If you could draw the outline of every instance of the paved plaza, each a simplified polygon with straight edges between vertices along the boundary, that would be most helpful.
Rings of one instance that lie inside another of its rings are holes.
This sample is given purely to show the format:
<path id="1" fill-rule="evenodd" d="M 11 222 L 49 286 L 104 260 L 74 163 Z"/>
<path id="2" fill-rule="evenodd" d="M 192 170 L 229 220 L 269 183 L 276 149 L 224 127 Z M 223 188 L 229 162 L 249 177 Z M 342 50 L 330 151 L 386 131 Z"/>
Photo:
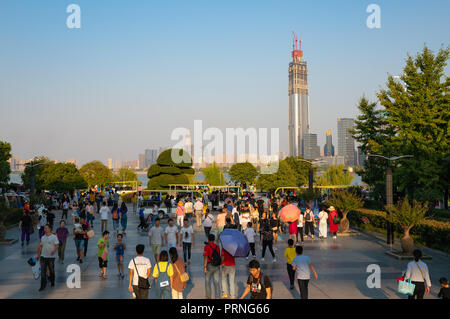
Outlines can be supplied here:
<path id="1" fill-rule="evenodd" d="M 385 237 L 362 233 L 358 236 L 340 237 L 335 241 L 330 237 L 324 240 L 305 240 L 304 254 L 309 256 L 319 276 L 319 280 L 311 279 L 309 287 L 309 299 L 359 299 L 363 298 L 390 299 L 405 299 L 405 296 L 397 293 L 396 279 L 406 267 L 408 261 L 400 261 L 386 255 L 385 251 L 391 249 L 385 243 Z M 80 265 L 82 272 L 80 289 L 75 288 L 71 289 L 66 286 L 67 275 L 66 268 L 71 263 L 77 264 L 74 241 L 70 235 L 66 248 L 65 265 L 55 262 L 56 282 L 53 288 L 48 285 L 44 291 L 38 292 L 40 280 L 33 280 L 31 268 L 26 261 L 36 253 L 38 238 L 37 231 L 33 235 L 29 246 L 21 247 L 20 241 L 10 246 L 0 246 L 0 298 L 49 298 L 92 299 L 105 298 L 130 299 L 131 295 L 128 289 L 128 270 L 124 280 L 119 279 L 114 256 L 110 256 L 108 264 L 108 279 L 102 280 L 99 275 L 96 243 L 100 235 L 100 222 L 97 217 L 94 223 L 95 238 L 90 240 L 87 256 Z M 283 234 L 278 241 L 276 254 L 277 262 L 273 263 L 269 251 L 262 265 L 263 273 L 268 274 L 274 286 L 274 299 L 299 299 L 298 284 L 294 290 L 290 290 L 285 260 L 282 255 L 286 246 L 287 235 Z M 202 256 L 205 238 L 203 230 L 193 227 L 196 231 L 191 263 L 187 268 L 190 279 L 183 295 L 191 300 L 205 298 L 203 263 Z M 127 268 L 128 263 L 135 254 L 135 246 L 140 243 L 146 246 L 144 256 L 148 257 L 154 266 L 154 257 L 148 241 L 147 233 L 138 233 L 139 218 L 132 210 L 130 205 L 127 233 L 125 240 L 127 247 L 124 267 Z M 431 293 L 424 299 L 436 299 L 439 289 L 439 277 L 449 276 L 450 257 L 442 253 L 426 249 L 425 253 L 432 256 L 432 260 L 425 261 L 429 267 L 432 284 Z M 248 261 L 244 258 L 236 258 L 236 281 L 238 296 L 243 293 L 248 275 Z M 371 274 L 365 271 L 370 264 L 378 264 L 381 268 L 381 289 L 369 289 L 366 284 L 367 277 Z M 19 238 L 19 229 L 13 228 L 8 231 L 6 238 Z M 56 226 L 61 215 L 61 211 L 56 211 Z M 110 242 L 111 248 L 115 241 L 115 236 L 111 233 Z M 72 220 L 67 227 L 72 234 Z M 167 219 L 160 223 L 164 228 L 167 224 Z M 108 224 L 108 229 L 112 231 L 112 220 Z M 262 256 L 257 245 L 258 259 Z M 152 290 L 148 298 L 153 298 Z M 395 248 L 399 249 L 397 240 Z M 181 247 L 178 253 L 182 256 Z"/>

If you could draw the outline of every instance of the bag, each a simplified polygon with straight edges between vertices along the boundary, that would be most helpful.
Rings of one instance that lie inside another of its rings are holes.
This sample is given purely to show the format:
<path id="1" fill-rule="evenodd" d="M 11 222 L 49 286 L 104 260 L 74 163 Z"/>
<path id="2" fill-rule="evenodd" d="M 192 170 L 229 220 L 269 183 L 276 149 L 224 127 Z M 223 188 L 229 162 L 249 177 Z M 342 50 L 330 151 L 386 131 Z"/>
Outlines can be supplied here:
<path id="1" fill-rule="evenodd" d="M 399 281 L 398 284 L 398 292 L 402 294 L 405 294 L 411 296 L 413 295 L 415 289 L 415 285 L 411 283 L 411 280 L 407 281 Z"/>
<path id="2" fill-rule="evenodd" d="M 263 234 L 263 240 L 266 241 L 272 241 L 273 239 L 273 232 L 271 231 L 264 231 Z"/>
<path id="3" fill-rule="evenodd" d="M 108 255 L 108 251 L 106 247 L 105 247 L 103 251 L 101 259 L 102 257 L 103 261 L 106 261 Z"/>
<path id="4" fill-rule="evenodd" d="M 211 258 L 211 262 L 210 262 L 212 266 L 220 266 L 221 264 L 221 259 L 220 255 L 217 251 L 217 245 L 215 250 L 210 244 L 207 245 L 213 249 L 213 250 Z"/>
<path id="5" fill-rule="evenodd" d="M 338 225 L 340 222 L 340 218 L 336 212 L 334 215 L 333 213 L 333 224 Z"/>
<path id="6" fill-rule="evenodd" d="M 86 234 L 89 239 L 94 237 L 95 235 L 95 234 L 94 230 L 90 229 L 92 230 L 89 230 Z"/>
<path id="7" fill-rule="evenodd" d="M 119 219 L 119 215 L 117 210 L 114 210 L 112 213 L 112 219 Z"/>
<path id="8" fill-rule="evenodd" d="M 157 262 L 156 265 L 158 269 L 158 273 L 157 284 L 159 289 L 167 287 L 167 288 L 165 289 L 170 288 L 170 282 L 167 272 L 169 264 L 167 264 L 165 272 L 161 272 L 160 268 L 159 267 L 159 262 Z"/>
<path id="9" fill-rule="evenodd" d="M 305 217 L 307 221 L 311 220 L 311 211 L 309 210 Z"/>
<path id="10" fill-rule="evenodd" d="M 175 267 L 177 271 L 180 276 L 180 280 L 184 283 L 186 283 L 190 279 L 188 274 L 185 271 L 182 275 L 180 272 L 176 264 L 173 264 Z"/>
<path id="11" fill-rule="evenodd" d="M 150 284 L 148 280 L 149 279 L 144 278 L 140 276 L 137 268 L 135 263 L 135 259 L 133 257 L 133 261 L 135 268 L 136 272 L 138 276 L 138 288 L 143 289 L 150 289 Z"/>

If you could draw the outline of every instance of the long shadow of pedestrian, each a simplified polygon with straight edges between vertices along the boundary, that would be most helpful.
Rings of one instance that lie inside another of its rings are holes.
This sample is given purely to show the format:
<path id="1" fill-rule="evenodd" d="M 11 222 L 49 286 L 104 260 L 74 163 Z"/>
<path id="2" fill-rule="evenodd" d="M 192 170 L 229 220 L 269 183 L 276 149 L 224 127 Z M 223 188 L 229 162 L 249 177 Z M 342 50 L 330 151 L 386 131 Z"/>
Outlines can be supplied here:
<path id="1" fill-rule="evenodd" d="M 290 289 L 290 283 L 285 282 L 284 285 L 290 293 L 294 299 L 300 299 L 300 294 L 297 290 L 297 289 L 294 284 L 294 289 Z"/>
<path id="2" fill-rule="evenodd" d="M 190 279 L 189 280 L 186 284 L 186 287 L 183 292 L 183 297 L 186 298 L 188 298 L 187 297 L 195 286 L 195 285 L 192 280 L 192 274 L 190 270 L 190 268 L 186 267 L 186 272 L 189 276 Z"/>

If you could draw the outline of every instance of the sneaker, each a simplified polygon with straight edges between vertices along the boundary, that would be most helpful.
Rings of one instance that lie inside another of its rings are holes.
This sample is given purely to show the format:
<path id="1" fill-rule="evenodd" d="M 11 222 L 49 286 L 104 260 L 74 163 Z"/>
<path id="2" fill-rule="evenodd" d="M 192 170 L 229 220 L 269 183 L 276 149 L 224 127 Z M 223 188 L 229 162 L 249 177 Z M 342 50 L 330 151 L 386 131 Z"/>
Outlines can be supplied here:
<path id="1" fill-rule="evenodd" d="M 46 288 L 41 287 L 38 291 L 40 292 L 44 290 Z"/>
<path id="2" fill-rule="evenodd" d="M 251 256 L 254 258 L 252 259 L 256 259 L 256 255 Z"/>
<path id="3" fill-rule="evenodd" d="M 261 257 L 261 261 L 264 261 L 265 260 L 264 256 L 262 259 Z"/>
<path id="4" fill-rule="evenodd" d="M 277 247 L 273 247 L 273 250 L 276 251 L 277 251 Z"/>
<path id="5" fill-rule="evenodd" d="M 274 258 L 273 261 L 274 264 L 276 262 L 276 258 Z"/>
<path id="6" fill-rule="evenodd" d="M 295 288 L 294 285 L 291 285 L 290 288 L 291 290 Z"/>
<path id="7" fill-rule="evenodd" d="M 124 274 L 121 274 L 121 278 L 124 279 L 125 275 L 124 277 Z"/>
<path id="8" fill-rule="evenodd" d="M 21 245 L 22 248 L 24 246 L 24 242 L 22 242 Z"/>
<path id="9" fill-rule="evenodd" d="M 247 255 L 246 260 L 248 260 L 248 256 Z"/>
<path id="10" fill-rule="evenodd" d="M 81 258 L 79 261 L 80 264 L 84 262 L 83 261 Z"/>
<path id="11" fill-rule="evenodd" d="M 80 261 L 80 257 L 77 257 L 77 261 Z"/>
<path id="12" fill-rule="evenodd" d="M 228 295 L 227 294 L 223 294 L 221 298 L 222 299 L 227 299 L 228 297 Z"/>

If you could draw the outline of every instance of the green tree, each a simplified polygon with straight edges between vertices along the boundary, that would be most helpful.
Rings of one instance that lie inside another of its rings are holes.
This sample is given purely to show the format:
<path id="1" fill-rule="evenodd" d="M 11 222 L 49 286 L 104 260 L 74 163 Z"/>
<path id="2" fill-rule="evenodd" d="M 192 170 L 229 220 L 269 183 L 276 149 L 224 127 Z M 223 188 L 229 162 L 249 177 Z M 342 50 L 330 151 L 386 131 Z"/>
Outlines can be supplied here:
<path id="1" fill-rule="evenodd" d="M 403 155 L 410 154 L 415 157 L 395 161 L 398 166 L 394 170 L 394 180 L 398 179 L 400 191 L 407 192 L 414 199 L 435 201 L 442 198 L 448 188 L 448 176 L 445 165 L 441 165 L 450 150 L 450 100 L 449 96 L 450 84 L 450 78 L 443 73 L 450 55 L 450 48 L 442 49 L 435 55 L 426 45 L 423 50 L 414 57 L 408 55 L 401 80 L 405 83 L 405 87 L 391 76 L 388 77 L 386 88 L 381 90 L 377 95 L 380 102 L 383 107 L 387 122 L 395 131 L 395 135 L 385 143 L 390 143 L 396 154 L 388 155 Z"/>
<path id="2" fill-rule="evenodd" d="M 350 185 L 354 178 L 353 174 L 347 170 L 344 175 L 344 165 L 333 165 L 328 167 L 324 174 L 317 178 L 317 184 L 322 186 L 335 185 Z"/>
<path id="3" fill-rule="evenodd" d="M 295 172 L 285 159 L 279 162 L 279 167 L 277 172 L 272 174 L 263 174 L 259 175 L 256 184 L 257 188 L 264 191 L 275 191 L 279 187 L 294 187 L 298 186 L 298 180 L 297 176 Z"/>
<path id="4" fill-rule="evenodd" d="M 122 168 L 115 174 L 114 175 L 114 182 L 123 182 L 134 181 L 138 181 L 138 176 L 132 169 L 128 168 Z M 132 186 L 136 184 L 133 183 L 124 183 L 128 186 Z"/>
<path id="5" fill-rule="evenodd" d="M 84 189 L 88 186 L 86 182 L 74 164 L 68 163 L 55 163 L 51 162 L 44 166 L 43 170 L 39 174 L 39 178 L 42 182 L 42 187 L 47 190 L 51 190 L 60 192 L 71 191 L 78 189 Z"/>
<path id="6" fill-rule="evenodd" d="M 341 211 L 343 217 L 340 222 L 340 232 L 349 232 L 350 223 L 347 218 L 348 212 L 356 210 L 363 206 L 363 202 L 362 197 L 358 196 L 355 191 L 345 190 L 337 190 L 332 193 L 328 201 L 330 205 L 334 206 Z"/>
<path id="7" fill-rule="evenodd" d="M 231 166 L 229 173 L 231 180 L 235 181 L 235 182 L 251 184 L 254 183 L 255 180 L 258 175 L 258 172 L 254 165 L 247 161 L 243 163 L 237 163 Z"/>
<path id="8" fill-rule="evenodd" d="M 371 102 L 363 95 L 358 104 L 358 108 L 360 113 L 355 120 L 355 125 L 353 130 L 349 130 L 355 140 L 360 143 L 361 151 L 365 154 L 375 154 L 388 156 L 394 152 L 390 140 L 395 133 L 393 127 L 387 122 L 386 117 L 382 110 L 377 108 L 377 102 Z M 370 186 L 375 198 L 385 198 L 385 171 L 387 163 L 381 158 L 368 156 L 365 161 L 364 167 L 356 169 L 356 172 L 362 177 L 362 181 Z"/>
<path id="9" fill-rule="evenodd" d="M 295 186 L 299 186 L 308 185 L 309 183 L 309 171 L 311 164 L 307 163 L 298 159 L 304 159 L 300 156 L 296 157 L 291 156 L 286 158 L 282 161 L 285 161 L 291 167 L 295 174 L 295 176 L 297 181 Z M 317 171 L 317 167 L 313 167 L 313 176 L 315 175 Z"/>
<path id="10" fill-rule="evenodd" d="M 0 184 L 7 184 L 9 181 L 9 176 L 11 172 L 10 167 L 10 165 L 8 161 L 11 157 L 11 147 L 10 143 L 0 141 Z"/>
<path id="11" fill-rule="evenodd" d="M 168 189 L 170 184 L 188 184 L 195 173 L 195 171 L 192 167 L 192 159 L 188 153 L 181 149 L 167 149 L 158 156 L 157 163 L 152 165 L 148 170 L 147 175 L 149 179 L 148 186 L 147 184 L 148 189 Z"/>
<path id="12" fill-rule="evenodd" d="M 202 170 L 202 174 L 205 176 L 205 180 L 209 185 L 213 185 L 218 186 L 227 184 L 225 183 L 226 181 L 223 172 L 219 166 L 217 166 L 215 162 L 214 162 L 207 167 Z"/>
<path id="13" fill-rule="evenodd" d="M 42 156 L 36 158 L 32 161 L 26 164 L 23 173 L 21 174 L 21 178 L 26 189 L 31 189 L 32 179 L 34 173 L 34 184 L 35 190 L 39 191 L 45 189 L 44 181 L 41 174 L 46 167 L 52 163 L 47 157 Z"/>
<path id="14" fill-rule="evenodd" d="M 113 174 L 109 168 L 99 161 L 92 161 L 83 165 L 80 169 L 80 173 L 81 175 L 90 187 L 110 184 L 113 182 Z"/>
<path id="15" fill-rule="evenodd" d="M 427 218 L 425 216 L 428 210 L 427 203 L 423 205 L 419 203 L 414 200 L 412 207 L 410 204 L 407 196 L 401 201 L 396 205 L 390 207 L 386 206 L 385 209 L 391 213 L 388 216 L 389 221 L 395 223 L 399 224 L 403 231 L 403 236 L 401 240 L 401 246 L 404 253 L 411 255 L 414 248 L 414 242 L 410 235 L 410 231 L 413 227 L 421 222 Z"/>

